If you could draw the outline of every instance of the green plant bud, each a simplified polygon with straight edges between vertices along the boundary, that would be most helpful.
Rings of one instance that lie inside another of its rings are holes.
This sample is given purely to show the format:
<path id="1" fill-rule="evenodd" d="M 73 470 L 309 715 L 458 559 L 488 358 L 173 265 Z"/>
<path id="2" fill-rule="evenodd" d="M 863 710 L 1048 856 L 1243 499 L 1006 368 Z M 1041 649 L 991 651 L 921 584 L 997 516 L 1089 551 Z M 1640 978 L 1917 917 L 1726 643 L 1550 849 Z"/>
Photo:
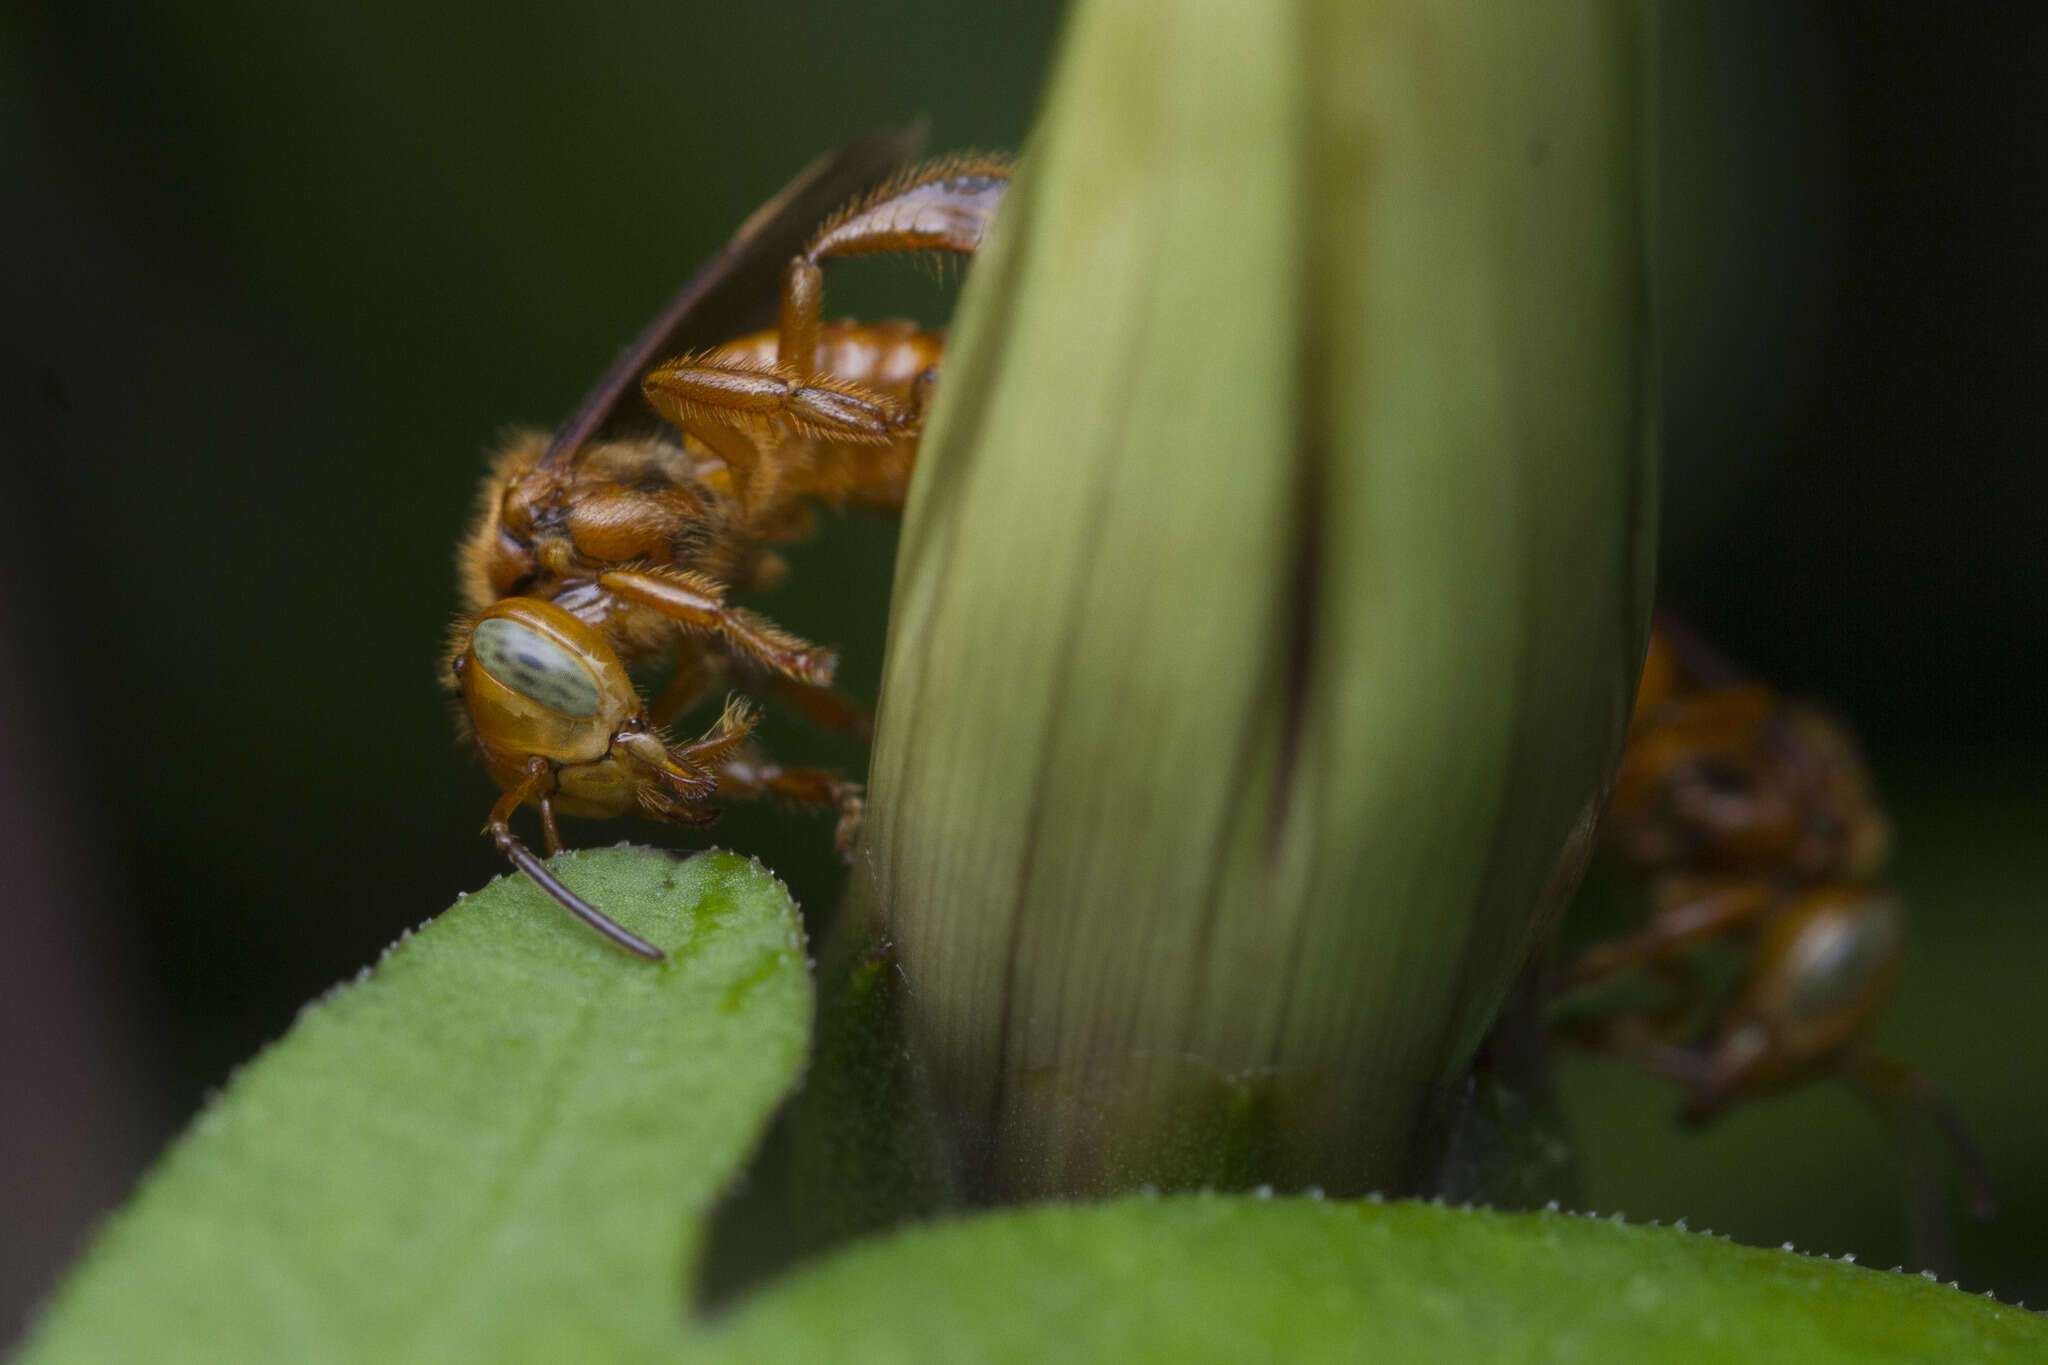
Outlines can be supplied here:
<path id="1" fill-rule="evenodd" d="M 1321 1185 L 1335 1194 L 1414 1182 L 1443 1109 L 1506 991 L 1576 884 L 1623 734 L 1646 629 L 1654 535 L 1641 166 L 1644 44 L 1634 0 L 1505 5 L 1418 0 L 1093 0 L 1073 14 L 1041 121 L 966 298 L 905 524 L 855 901 L 903 974 L 903 1026 L 966 1193 L 981 1200 L 1098 1192 L 1144 1183 Z"/>

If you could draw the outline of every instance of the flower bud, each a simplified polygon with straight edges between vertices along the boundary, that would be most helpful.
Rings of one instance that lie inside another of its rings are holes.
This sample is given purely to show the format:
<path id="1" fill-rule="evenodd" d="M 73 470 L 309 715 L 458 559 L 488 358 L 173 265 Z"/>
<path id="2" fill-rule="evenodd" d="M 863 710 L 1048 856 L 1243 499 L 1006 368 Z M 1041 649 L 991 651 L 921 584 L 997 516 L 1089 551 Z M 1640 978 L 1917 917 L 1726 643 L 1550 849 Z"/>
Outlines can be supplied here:
<path id="1" fill-rule="evenodd" d="M 905 522 L 855 897 L 904 980 L 903 1026 L 967 1194 L 983 1200 L 1221 1182 L 1352 1192 L 1403 1185 L 1428 1163 L 1432 1128 L 1507 990 L 1576 884 L 1623 733 L 1646 630 L 1655 526 L 1641 156 L 1644 51 L 1635 4 L 1584 0 L 1525 6 L 1397 0 L 1089 0 L 1072 15 L 1042 120 L 966 293 Z"/>

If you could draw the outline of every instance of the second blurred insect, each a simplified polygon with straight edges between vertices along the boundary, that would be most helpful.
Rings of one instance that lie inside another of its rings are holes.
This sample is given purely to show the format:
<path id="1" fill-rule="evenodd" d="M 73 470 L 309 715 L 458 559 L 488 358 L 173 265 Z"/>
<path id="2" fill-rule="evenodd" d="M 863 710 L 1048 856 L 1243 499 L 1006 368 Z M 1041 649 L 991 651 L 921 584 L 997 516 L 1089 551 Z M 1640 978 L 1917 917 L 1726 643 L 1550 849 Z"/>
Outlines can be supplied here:
<path id="1" fill-rule="evenodd" d="M 1955 1152 L 1971 1209 L 1988 1215 L 1990 1197 L 1972 1144 L 1951 1107 L 1923 1073 L 1869 1048 L 1868 1039 L 1899 977 L 1904 951 L 1904 913 L 1899 899 L 1879 882 L 1891 835 L 1859 755 L 1839 724 L 1744 677 L 1680 622 L 1660 613 L 1643 674 L 1625 752 L 1603 828 L 1605 839 L 1645 882 L 1650 913 L 1642 927 L 1586 948 L 1559 972 L 1554 988 L 1560 1036 L 1574 1044 L 1617 1055 L 1682 1087 L 1688 1121 L 1707 1122 L 1737 1102 L 1839 1074 L 1910 1136 L 1932 1123 Z M 1734 979 L 1710 981 L 1709 948 L 1733 948 Z M 1601 1002 L 1601 995 L 1623 986 L 1637 988 L 1630 1003 Z"/>

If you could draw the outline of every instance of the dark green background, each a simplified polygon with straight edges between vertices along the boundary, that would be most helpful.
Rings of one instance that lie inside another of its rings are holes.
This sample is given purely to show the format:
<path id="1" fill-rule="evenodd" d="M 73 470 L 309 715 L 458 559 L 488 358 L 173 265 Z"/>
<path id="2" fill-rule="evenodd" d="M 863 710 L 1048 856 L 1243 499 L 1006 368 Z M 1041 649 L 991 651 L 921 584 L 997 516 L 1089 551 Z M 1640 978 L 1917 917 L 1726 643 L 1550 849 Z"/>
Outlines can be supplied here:
<path id="1" fill-rule="evenodd" d="M 286 5 L 221 3 L 0 10 L 8 505 L 0 562 L 0 752 L 6 757 L 0 1092 L 0 1338 L 198 1099 L 307 1000 L 499 867 L 480 829 L 490 784 L 455 741 L 433 671 L 454 598 L 449 559 L 488 446 L 505 423 L 552 424 L 668 290 L 801 163 L 860 131 L 928 114 L 935 148 L 1019 143 L 1057 22 L 1054 5 Z M 1956 1230 L 1964 1285 L 2048 1300 L 2048 1159 L 2042 1156 L 2048 717 L 2037 701 L 2048 583 L 2043 436 L 2048 20 L 1755 2 L 1672 9 L 1660 75 L 1659 287 L 1666 338 L 1666 592 L 1731 651 L 1793 690 L 1830 699 L 1862 731 L 1900 828 L 1897 876 L 1916 911 L 1915 956 L 1881 1042 L 1941 1076 L 1985 1143 L 2004 1207 L 1997 1223 Z M 1887 1264 L 1904 1259 L 1895 1153 L 1883 1130 L 1837 1085 L 1739 1112 L 1703 1136 L 1673 1130 L 1669 1092 L 1603 1063 L 1571 1062 L 1564 1085 L 1584 1147 L 1588 1203 Z M 844 646 L 851 687 L 873 688 L 891 529 L 851 520 L 801 550 L 792 584 L 766 604 L 785 625 Z M 767 811 L 730 816 L 717 837 L 780 868 L 813 907 L 832 900 L 826 823 Z M 912 267 L 861 264 L 834 276 L 832 308 L 943 318 L 948 292 Z M 783 757 L 858 760 L 782 716 L 768 730 Z M 582 842 L 685 836 L 620 825 L 571 827 Z"/>

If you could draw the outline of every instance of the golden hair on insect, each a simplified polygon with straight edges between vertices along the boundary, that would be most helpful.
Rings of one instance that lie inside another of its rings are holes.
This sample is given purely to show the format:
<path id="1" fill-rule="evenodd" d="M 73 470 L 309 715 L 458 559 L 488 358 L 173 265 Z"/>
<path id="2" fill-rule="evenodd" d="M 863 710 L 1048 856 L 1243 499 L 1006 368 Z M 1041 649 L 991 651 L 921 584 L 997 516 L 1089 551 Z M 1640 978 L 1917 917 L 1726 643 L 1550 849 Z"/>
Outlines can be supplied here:
<path id="1" fill-rule="evenodd" d="M 700 738 L 677 744 L 668 728 L 726 686 L 776 694 L 822 726 L 865 735 L 867 711 L 831 690 L 837 657 L 732 599 L 773 585 L 788 569 L 775 548 L 809 534 L 819 505 L 901 509 L 943 352 L 943 337 L 909 323 L 822 320 L 822 263 L 838 256 L 883 252 L 972 254 L 1007 188 L 1008 163 L 981 156 L 905 168 L 911 139 L 885 134 L 856 144 L 808 168 L 685 285 L 550 437 L 514 431 L 495 458 L 457 562 L 466 611 L 451 635 L 444 678 L 462 704 L 469 738 L 501 792 L 487 827 L 504 854 L 571 911 L 634 953 L 661 955 L 565 888 L 510 831 L 514 811 L 535 807 L 550 854 L 562 848 L 556 817 L 611 818 L 628 812 L 695 826 L 717 818 L 716 798 L 772 796 L 836 811 L 835 843 L 848 852 L 861 811 L 859 787 L 826 770 L 782 767 L 753 744 L 754 710 L 737 694 Z M 662 686 L 643 699 L 630 671 L 667 670 Z M 774 315 L 773 329 L 745 332 L 748 318 Z"/>

